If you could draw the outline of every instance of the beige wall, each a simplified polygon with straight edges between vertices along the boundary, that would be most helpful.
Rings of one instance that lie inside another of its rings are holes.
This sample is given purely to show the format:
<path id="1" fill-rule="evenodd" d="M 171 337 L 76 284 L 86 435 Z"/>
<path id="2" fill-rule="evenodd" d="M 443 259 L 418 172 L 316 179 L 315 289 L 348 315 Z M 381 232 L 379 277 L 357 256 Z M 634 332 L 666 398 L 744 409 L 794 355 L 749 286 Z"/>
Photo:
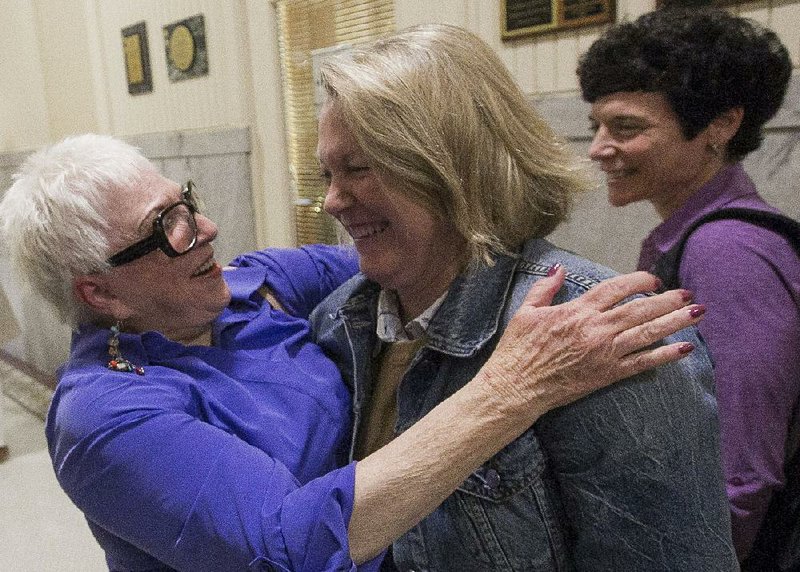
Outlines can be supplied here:
<path id="1" fill-rule="evenodd" d="M 503 42 L 499 35 L 500 2 L 483 0 L 396 0 L 397 27 L 430 21 L 439 21 L 455 24 L 469 29 L 479 35 L 496 49 L 526 92 L 533 94 L 561 92 L 571 93 L 577 90 L 575 68 L 579 54 L 583 53 L 598 36 L 601 29 L 594 27 L 537 37 L 523 38 L 510 42 Z M 756 2 L 749 2 L 731 10 L 744 16 L 752 18 L 776 30 L 788 47 L 796 68 L 800 63 L 800 3 L 794 0 L 763 0 Z M 632 19 L 655 8 L 655 0 L 617 0 L 617 20 Z"/>
<path id="2" fill-rule="evenodd" d="M 268 0 L 0 0 L 0 152 L 26 151 L 57 140 L 73 132 L 96 131 L 122 136 L 190 129 L 249 127 L 252 138 L 252 174 L 258 243 L 262 245 L 287 245 L 292 243 L 292 196 L 288 181 L 281 111 L 281 92 L 274 10 Z M 597 28 L 505 43 L 499 39 L 499 0 L 396 0 L 397 27 L 428 21 L 448 22 L 468 27 L 494 46 L 527 92 L 534 94 L 574 94 L 576 87 L 574 70 L 578 55 L 598 36 Z M 175 83 L 168 82 L 161 26 L 198 13 L 205 14 L 210 73 L 206 77 Z M 147 23 L 154 91 L 148 95 L 130 96 L 127 92 L 121 46 L 120 29 L 143 20 Z M 788 46 L 796 63 L 800 60 L 800 3 L 784 0 L 767 0 L 745 4 L 739 11 L 777 29 Z M 618 18 L 632 18 L 652 8 L 656 0 L 618 0 Z"/>
<path id="3" fill-rule="evenodd" d="M 30 2 L 16 2 L 12 0 L 1 0 L 0 5 L 0 69 L 0 151 L 5 151 L 29 148 L 47 141 L 49 120 L 45 94 L 42 62 L 39 56 L 38 33 L 35 23 L 34 8 Z"/>
<path id="4" fill-rule="evenodd" d="M 280 77 L 274 12 L 269 0 L 135 0 L 0 0 L 0 102 L 0 152 L 27 151 L 76 133 L 95 131 L 125 137 L 145 133 L 249 126 L 252 137 L 252 175 L 258 237 L 260 244 L 289 245 L 293 238 L 291 201 L 283 142 Z M 209 57 L 209 75 L 172 84 L 167 77 L 162 26 L 199 13 L 204 13 Z M 143 20 L 147 23 L 153 92 L 131 97 L 127 91 L 121 44 L 121 29 Z"/>

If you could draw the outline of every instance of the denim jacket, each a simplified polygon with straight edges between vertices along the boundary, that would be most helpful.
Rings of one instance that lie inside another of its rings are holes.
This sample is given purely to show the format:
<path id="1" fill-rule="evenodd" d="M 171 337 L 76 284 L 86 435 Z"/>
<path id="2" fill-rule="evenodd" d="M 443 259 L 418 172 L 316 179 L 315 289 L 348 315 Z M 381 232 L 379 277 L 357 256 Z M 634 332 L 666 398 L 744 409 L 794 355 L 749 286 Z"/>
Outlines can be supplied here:
<path id="1" fill-rule="evenodd" d="M 691 572 L 737 570 L 730 538 L 730 521 L 721 472 L 718 427 L 710 361 L 694 327 L 669 338 L 690 341 L 698 348 L 685 359 L 626 380 L 543 416 L 527 431 L 476 470 L 438 508 L 393 545 L 395 564 L 402 571 L 640 571 L 677 570 Z M 519 256 L 497 256 L 495 265 L 464 273 L 452 283 L 447 297 L 429 326 L 427 344 L 416 354 L 398 387 L 398 435 L 470 380 L 489 357 L 507 323 L 533 283 L 558 261 L 570 272 L 555 304 L 577 297 L 613 272 L 538 239 L 528 242 Z M 371 391 L 372 359 L 381 348 L 375 332 L 378 285 L 358 274 L 326 299 L 311 316 L 317 342 L 334 358 L 354 393 L 353 414 L 356 429 Z"/>

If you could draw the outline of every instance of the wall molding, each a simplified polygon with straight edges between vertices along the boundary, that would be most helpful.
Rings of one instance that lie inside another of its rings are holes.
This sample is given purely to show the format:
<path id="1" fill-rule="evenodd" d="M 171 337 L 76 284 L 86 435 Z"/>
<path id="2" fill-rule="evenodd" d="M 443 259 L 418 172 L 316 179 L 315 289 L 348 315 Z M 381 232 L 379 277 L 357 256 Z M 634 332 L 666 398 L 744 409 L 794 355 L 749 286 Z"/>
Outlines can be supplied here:
<path id="1" fill-rule="evenodd" d="M 140 148 L 145 155 L 154 160 L 160 160 L 191 156 L 212 156 L 234 154 L 251 154 L 250 128 L 246 127 L 236 128 L 193 130 L 159 133 L 150 133 L 125 137 L 126 141 Z"/>

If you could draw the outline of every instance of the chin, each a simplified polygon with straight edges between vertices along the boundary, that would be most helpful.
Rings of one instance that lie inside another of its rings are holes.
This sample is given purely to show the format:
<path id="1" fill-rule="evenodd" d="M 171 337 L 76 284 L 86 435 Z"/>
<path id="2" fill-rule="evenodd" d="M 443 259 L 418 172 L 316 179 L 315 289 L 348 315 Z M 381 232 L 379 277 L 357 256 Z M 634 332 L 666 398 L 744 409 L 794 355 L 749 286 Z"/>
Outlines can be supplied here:
<path id="1" fill-rule="evenodd" d="M 222 283 L 214 289 L 216 293 L 214 296 L 214 306 L 221 312 L 229 305 L 231 298 L 231 294 L 226 282 L 222 281 Z"/>
<path id="2" fill-rule="evenodd" d="M 377 283 L 384 289 L 392 289 L 394 281 L 392 279 L 393 273 L 388 270 L 385 266 L 378 264 L 369 264 L 368 259 L 366 262 L 361 258 L 359 266 L 360 271 L 370 280 Z"/>
<path id="3" fill-rule="evenodd" d="M 608 203 L 615 207 L 622 207 L 637 201 L 638 199 L 637 197 L 630 194 L 617 192 L 608 192 Z"/>

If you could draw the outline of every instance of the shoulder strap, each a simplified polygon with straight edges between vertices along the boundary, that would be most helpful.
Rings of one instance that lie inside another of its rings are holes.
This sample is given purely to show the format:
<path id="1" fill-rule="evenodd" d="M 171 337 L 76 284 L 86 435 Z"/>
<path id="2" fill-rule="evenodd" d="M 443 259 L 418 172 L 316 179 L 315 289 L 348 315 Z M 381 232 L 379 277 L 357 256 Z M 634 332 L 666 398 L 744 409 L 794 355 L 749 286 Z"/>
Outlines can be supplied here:
<path id="1" fill-rule="evenodd" d="M 796 252 L 800 257 L 800 223 L 787 216 L 767 211 L 747 208 L 735 208 L 731 207 L 711 212 L 694 222 L 683 235 L 676 245 L 661 257 L 650 271 L 661 279 L 665 289 L 675 288 L 679 286 L 678 277 L 678 271 L 685 244 L 690 235 L 700 226 L 708 222 L 724 219 L 735 219 L 766 228 L 784 236 L 789 240 Z"/>

